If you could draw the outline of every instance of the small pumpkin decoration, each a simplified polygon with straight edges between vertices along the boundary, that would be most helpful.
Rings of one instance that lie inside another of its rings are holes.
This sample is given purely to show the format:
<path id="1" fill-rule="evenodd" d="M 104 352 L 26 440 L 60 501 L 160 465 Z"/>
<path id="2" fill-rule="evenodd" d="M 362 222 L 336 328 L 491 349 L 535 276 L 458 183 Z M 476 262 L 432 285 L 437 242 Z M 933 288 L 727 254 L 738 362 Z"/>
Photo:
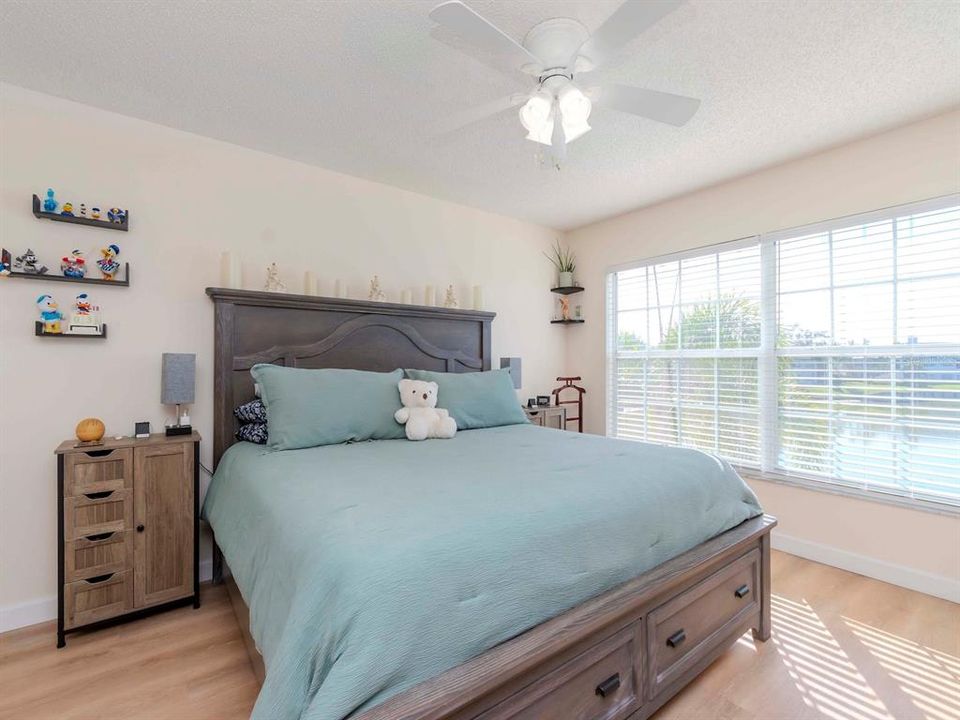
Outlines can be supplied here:
<path id="1" fill-rule="evenodd" d="M 82 442 L 93 442 L 98 441 L 105 435 L 105 425 L 99 418 L 85 418 L 78 423 L 75 430 L 77 438 Z"/>

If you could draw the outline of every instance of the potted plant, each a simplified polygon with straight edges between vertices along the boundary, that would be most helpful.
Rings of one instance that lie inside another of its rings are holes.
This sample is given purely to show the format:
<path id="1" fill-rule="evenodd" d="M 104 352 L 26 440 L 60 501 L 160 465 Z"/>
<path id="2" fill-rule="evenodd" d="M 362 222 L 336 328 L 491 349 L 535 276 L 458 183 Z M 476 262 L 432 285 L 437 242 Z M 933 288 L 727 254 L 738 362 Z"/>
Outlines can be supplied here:
<path id="1" fill-rule="evenodd" d="M 570 287 L 574 285 L 573 275 L 575 268 L 575 257 L 573 253 L 569 248 L 563 249 L 558 239 L 551 255 L 544 253 L 556 268 L 558 273 L 558 287 Z"/>

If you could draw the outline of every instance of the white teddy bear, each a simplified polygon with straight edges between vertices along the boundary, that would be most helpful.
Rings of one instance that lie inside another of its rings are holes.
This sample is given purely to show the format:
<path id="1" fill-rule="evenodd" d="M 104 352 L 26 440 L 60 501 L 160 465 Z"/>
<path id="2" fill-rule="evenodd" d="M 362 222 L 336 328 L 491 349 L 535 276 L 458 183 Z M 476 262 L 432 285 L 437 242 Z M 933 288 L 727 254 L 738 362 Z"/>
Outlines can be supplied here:
<path id="1" fill-rule="evenodd" d="M 396 411 L 395 418 L 398 423 L 405 425 L 407 439 L 416 441 L 430 438 L 452 438 L 457 430 L 456 422 L 445 409 L 436 408 L 438 389 L 437 383 L 417 380 L 403 379 L 398 384 L 401 400 L 404 407 Z"/>

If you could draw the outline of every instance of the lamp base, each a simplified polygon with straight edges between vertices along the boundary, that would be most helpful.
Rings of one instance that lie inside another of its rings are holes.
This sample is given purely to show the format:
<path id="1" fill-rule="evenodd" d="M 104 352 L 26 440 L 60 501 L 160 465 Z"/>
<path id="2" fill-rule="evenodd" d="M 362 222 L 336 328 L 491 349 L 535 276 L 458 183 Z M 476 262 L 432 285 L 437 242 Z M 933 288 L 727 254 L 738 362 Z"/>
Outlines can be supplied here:
<path id="1" fill-rule="evenodd" d="M 192 433 L 192 426 L 188 425 L 174 425 L 165 427 L 165 435 L 169 437 L 174 436 L 188 435 Z"/>

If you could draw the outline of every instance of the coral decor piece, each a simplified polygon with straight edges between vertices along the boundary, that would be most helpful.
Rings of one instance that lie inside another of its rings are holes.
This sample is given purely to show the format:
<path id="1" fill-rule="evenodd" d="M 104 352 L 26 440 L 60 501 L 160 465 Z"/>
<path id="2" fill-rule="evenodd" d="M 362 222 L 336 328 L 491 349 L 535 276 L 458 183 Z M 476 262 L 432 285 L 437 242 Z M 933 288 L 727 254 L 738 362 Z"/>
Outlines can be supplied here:
<path id="1" fill-rule="evenodd" d="M 386 302 L 386 296 L 381 287 L 378 275 L 374 275 L 370 282 L 368 297 L 369 301 Z"/>
<path id="2" fill-rule="evenodd" d="M 279 270 L 276 263 L 274 262 L 267 267 L 267 275 L 264 290 L 272 292 L 286 292 L 286 287 L 280 279 Z"/>
<path id="3" fill-rule="evenodd" d="M 458 309 L 459 305 L 453 285 L 449 285 L 446 290 L 444 302 L 444 308 Z"/>

